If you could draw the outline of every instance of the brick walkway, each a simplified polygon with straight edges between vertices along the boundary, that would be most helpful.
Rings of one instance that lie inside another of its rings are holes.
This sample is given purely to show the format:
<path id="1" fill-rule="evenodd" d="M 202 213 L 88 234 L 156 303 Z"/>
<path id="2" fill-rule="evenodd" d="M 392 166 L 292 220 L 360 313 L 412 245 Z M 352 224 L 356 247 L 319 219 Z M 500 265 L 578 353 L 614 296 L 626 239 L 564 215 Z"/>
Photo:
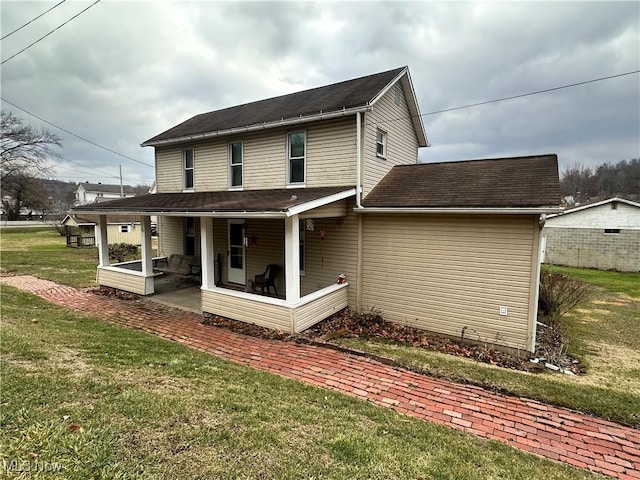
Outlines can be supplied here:
<path id="1" fill-rule="evenodd" d="M 1 282 L 33 293 L 56 304 L 129 328 L 139 329 L 235 362 L 363 399 L 405 414 L 441 424 L 486 438 L 496 440 L 544 457 L 625 479 L 640 479 L 640 431 L 610 422 L 530 400 L 496 394 L 477 387 L 458 384 L 417 374 L 380 363 L 370 359 L 315 346 L 247 337 L 226 330 L 200 324 L 201 316 L 156 304 L 145 299 L 135 301 L 99 296 L 81 290 L 28 276 L 1 277 Z"/>

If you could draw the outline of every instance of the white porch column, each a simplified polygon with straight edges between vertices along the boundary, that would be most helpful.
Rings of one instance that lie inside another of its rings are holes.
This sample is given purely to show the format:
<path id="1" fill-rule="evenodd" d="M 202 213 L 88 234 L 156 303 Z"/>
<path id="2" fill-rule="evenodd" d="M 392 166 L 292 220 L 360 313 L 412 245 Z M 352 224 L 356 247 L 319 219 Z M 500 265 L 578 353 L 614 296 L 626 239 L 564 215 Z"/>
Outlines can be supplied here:
<path id="1" fill-rule="evenodd" d="M 215 285 L 215 276 L 213 238 L 213 221 L 212 217 L 200 217 L 201 245 L 201 279 L 203 288 L 213 288 Z"/>
<path id="2" fill-rule="evenodd" d="M 299 250 L 299 218 L 297 214 L 290 217 L 285 218 L 285 268 L 286 300 L 287 303 L 297 303 L 300 299 L 300 273 Z"/>
<path id="3" fill-rule="evenodd" d="M 146 278 L 153 275 L 152 255 L 151 232 L 151 225 L 150 216 L 140 216 L 141 228 L 141 243 L 142 265 L 142 272 Z"/>
<path id="4" fill-rule="evenodd" d="M 96 238 L 98 242 L 99 254 L 99 267 L 106 267 L 110 265 L 109 258 L 108 246 L 107 233 L 107 228 L 106 215 L 98 215 L 98 222 L 96 225 Z"/>

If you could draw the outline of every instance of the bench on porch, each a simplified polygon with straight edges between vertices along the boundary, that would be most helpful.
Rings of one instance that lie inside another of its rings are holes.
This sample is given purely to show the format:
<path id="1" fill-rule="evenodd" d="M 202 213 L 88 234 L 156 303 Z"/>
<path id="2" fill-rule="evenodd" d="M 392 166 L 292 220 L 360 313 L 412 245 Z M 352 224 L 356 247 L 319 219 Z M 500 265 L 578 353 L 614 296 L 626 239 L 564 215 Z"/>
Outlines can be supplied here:
<path id="1" fill-rule="evenodd" d="M 191 255 L 171 254 L 168 258 L 165 257 L 154 259 L 154 270 L 167 274 L 170 274 L 182 277 L 186 280 L 202 276 L 201 275 L 201 262 L 200 257 Z"/>

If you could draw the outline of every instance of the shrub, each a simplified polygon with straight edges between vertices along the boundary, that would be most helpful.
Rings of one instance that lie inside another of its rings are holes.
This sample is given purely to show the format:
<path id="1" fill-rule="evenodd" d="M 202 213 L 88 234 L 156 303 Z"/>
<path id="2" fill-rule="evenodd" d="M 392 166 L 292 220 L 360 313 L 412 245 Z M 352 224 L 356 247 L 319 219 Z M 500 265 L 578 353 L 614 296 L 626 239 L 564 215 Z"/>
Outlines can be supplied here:
<path id="1" fill-rule="evenodd" d="M 539 313 L 548 323 L 557 323 L 563 315 L 588 299 L 591 293 L 591 288 L 588 284 L 576 279 L 574 279 L 562 274 L 552 272 L 547 268 L 542 267 L 541 273 L 539 295 Z"/>
<path id="2" fill-rule="evenodd" d="M 109 244 L 109 259 L 116 259 L 119 263 L 125 261 L 126 257 L 138 254 L 137 253 L 138 248 L 137 246 L 125 243 L 119 243 L 115 244 Z"/>

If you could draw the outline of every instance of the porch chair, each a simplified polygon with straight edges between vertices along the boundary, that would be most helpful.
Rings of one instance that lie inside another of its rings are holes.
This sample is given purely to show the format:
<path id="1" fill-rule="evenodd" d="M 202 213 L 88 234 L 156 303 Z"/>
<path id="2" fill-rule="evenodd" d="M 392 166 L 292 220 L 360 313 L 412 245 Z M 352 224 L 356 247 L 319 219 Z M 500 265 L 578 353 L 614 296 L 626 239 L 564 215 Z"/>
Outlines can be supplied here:
<path id="1" fill-rule="evenodd" d="M 269 264 L 266 268 L 265 272 L 261 274 L 255 276 L 254 281 L 254 289 L 261 288 L 261 294 L 264 295 L 265 287 L 267 291 L 267 295 L 270 295 L 270 287 L 274 287 L 275 294 L 276 298 L 278 295 L 275 283 L 278 277 L 282 271 L 282 267 L 276 264 Z"/>

